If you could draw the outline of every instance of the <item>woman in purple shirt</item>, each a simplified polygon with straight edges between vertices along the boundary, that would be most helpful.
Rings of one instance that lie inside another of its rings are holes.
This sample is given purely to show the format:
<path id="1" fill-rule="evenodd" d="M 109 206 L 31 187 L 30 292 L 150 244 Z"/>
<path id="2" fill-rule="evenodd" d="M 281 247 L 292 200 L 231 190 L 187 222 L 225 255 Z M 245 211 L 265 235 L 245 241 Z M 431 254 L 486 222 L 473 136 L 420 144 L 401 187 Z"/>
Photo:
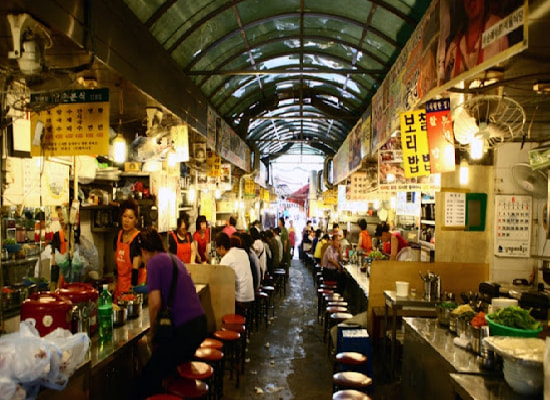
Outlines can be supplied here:
<path id="1" fill-rule="evenodd" d="M 147 267 L 148 306 L 151 328 L 150 332 L 154 334 L 156 326 L 158 314 L 167 303 L 172 281 L 174 261 L 177 267 L 177 280 L 172 307 L 171 306 L 173 323 L 176 328 L 176 335 L 171 341 L 153 342 L 154 348 L 150 359 L 143 369 L 142 375 L 139 381 L 140 387 L 139 398 L 147 398 L 153 394 L 162 392 L 162 379 L 177 373 L 177 366 L 184 362 L 192 360 L 194 353 L 206 336 L 207 328 L 206 317 L 193 283 L 188 271 L 182 262 L 165 251 L 163 241 L 157 231 L 140 232 L 142 259 Z"/>

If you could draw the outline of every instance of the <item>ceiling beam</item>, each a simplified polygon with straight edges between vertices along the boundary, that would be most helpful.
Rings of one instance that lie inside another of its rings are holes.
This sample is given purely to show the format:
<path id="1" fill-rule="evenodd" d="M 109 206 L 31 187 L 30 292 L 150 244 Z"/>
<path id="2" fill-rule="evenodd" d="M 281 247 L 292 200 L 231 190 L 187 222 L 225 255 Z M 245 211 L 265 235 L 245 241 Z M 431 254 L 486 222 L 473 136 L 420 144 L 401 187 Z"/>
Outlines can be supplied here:
<path id="1" fill-rule="evenodd" d="M 274 75 L 278 74 L 295 75 L 299 75 L 305 73 L 309 75 L 324 74 L 353 75 L 363 75 L 367 74 L 374 75 L 384 75 L 387 71 L 379 69 L 363 69 L 359 67 L 353 68 L 345 68 L 337 69 L 324 67 L 312 68 L 306 68 L 302 71 L 294 70 L 286 68 L 263 70 L 212 70 L 208 71 L 204 70 L 195 70 L 188 73 L 189 76 L 228 76 L 251 75 Z"/>

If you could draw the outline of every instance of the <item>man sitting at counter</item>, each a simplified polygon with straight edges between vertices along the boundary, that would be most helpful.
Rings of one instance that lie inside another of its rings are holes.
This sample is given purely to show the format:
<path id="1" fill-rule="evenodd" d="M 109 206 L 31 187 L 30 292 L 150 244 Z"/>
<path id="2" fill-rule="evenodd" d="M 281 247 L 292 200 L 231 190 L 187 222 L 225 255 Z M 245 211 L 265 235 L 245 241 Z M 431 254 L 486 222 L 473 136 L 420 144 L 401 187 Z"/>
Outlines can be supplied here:
<path id="1" fill-rule="evenodd" d="M 337 281 L 337 293 L 343 293 L 345 282 L 345 277 L 343 273 L 343 268 L 340 263 L 342 260 L 342 256 L 340 240 L 340 235 L 337 234 L 332 236 L 330 244 L 324 254 L 321 264 L 323 277 L 324 281 Z"/>

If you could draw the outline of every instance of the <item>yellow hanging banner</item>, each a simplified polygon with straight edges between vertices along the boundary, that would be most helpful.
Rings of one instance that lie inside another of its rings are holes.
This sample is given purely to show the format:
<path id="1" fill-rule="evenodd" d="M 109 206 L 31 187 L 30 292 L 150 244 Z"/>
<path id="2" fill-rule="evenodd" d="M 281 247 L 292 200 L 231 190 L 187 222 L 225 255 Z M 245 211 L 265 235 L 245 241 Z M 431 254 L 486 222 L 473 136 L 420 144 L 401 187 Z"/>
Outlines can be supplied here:
<path id="1" fill-rule="evenodd" d="M 430 160 L 427 133 L 426 115 L 424 110 L 417 110 L 400 113 L 401 139 L 405 177 L 410 178 L 418 176 L 430 175 Z"/>
<path id="2" fill-rule="evenodd" d="M 47 104 L 58 104 L 54 107 L 38 112 L 31 112 L 31 156 L 109 155 L 109 89 L 96 89 L 94 90 L 76 90 L 66 91 L 49 94 L 31 94 L 31 102 Z"/>
<path id="3" fill-rule="evenodd" d="M 323 194 L 323 201 L 324 205 L 337 205 L 338 201 L 338 193 L 337 189 L 332 189 L 330 190 L 326 190 Z"/>
<path id="4" fill-rule="evenodd" d="M 245 197 L 249 198 L 253 198 L 255 197 L 255 193 L 256 185 L 253 179 L 247 179 L 245 180 L 245 184 L 244 193 Z"/>

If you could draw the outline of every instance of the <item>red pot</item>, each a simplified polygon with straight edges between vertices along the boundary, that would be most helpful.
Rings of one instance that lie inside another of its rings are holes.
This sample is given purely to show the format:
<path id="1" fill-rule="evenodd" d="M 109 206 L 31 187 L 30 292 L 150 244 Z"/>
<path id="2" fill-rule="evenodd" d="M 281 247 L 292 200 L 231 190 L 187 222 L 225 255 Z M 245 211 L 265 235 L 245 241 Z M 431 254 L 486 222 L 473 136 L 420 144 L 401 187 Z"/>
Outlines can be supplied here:
<path id="1" fill-rule="evenodd" d="M 75 282 L 66 284 L 65 287 L 57 289 L 56 293 L 69 298 L 74 305 L 78 306 L 81 310 L 85 309 L 89 319 L 90 336 L 94 334 L 98 327 L 97 313 L 98 299 L 98 291 L 91 285 L 84 283 Z"/>
<path id="2" fill-rule="evenodd" d="M 44 336 L 56 329 L 58 327 L 69 330 L 71 329 L 71 322 L 72 302 L 68 298 L 55 293 L 47 292 L 39 292 L 32 295 L 21 304 L 21 321 L 32 317 L 36 322 L 36 327 L 41 337 Z"/>

